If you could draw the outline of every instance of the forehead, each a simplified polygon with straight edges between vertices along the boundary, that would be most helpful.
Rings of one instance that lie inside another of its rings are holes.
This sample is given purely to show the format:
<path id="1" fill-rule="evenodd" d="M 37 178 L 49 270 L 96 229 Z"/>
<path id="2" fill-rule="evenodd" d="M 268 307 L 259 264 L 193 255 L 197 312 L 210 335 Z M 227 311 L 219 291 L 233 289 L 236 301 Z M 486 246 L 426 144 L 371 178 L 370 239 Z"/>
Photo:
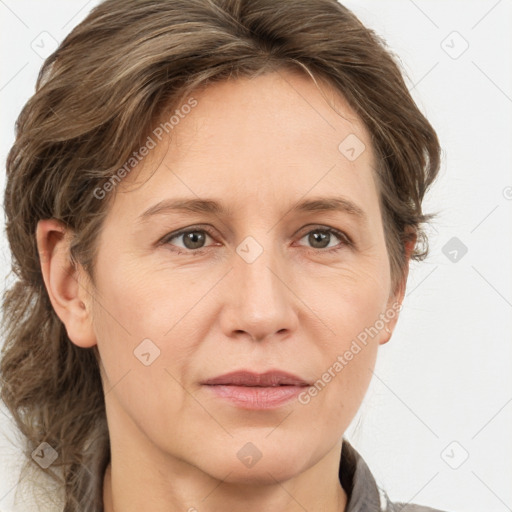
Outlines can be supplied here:
<path id="1" fill-rule="evenodd" d="M 175 106 L 173 110 L 163 113 L 151 135 L 156 145 L 137 167 L 137 172 L 125 177 L 116 192 L 130 191 L 126 196 L 122 192 L 114 201 L 119 205 L 129 199 L 133 210 L 141 210 L 167 197 L 225 197 L 242 209 L 246 206 L 246 199 L 260 196 L 266 206 L 284 201 L 283 193 L 297 200 L 309 193 L 315 195 L 336 190 L 364 199 L 374 187 L 373 175 L 374 155 L 370 137 L 363 123 L 341 95 L 322 80 L 317 87 L 310 77 L 287 71 L 278 71 L 255 77 L 213 83 L 184 99 L 183 104 L 194 105 L 192 109 Z"/>

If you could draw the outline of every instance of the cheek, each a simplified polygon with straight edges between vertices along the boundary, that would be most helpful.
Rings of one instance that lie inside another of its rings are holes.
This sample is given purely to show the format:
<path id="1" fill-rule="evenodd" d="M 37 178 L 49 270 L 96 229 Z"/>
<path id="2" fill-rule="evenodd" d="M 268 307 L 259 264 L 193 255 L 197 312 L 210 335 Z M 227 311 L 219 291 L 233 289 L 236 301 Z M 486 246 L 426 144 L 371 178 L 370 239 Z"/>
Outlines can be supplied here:
<path id="1" fill-rule="evenodd" d="M 94 304 L 93 321 L 99 350 L 105 371 L 106 385 L 112 386 L 129 374 L 125 382 L 134 380 L 144 387 L 158 393 L 164 390 L 171 395 L 180 396 L 180 389 L 172 386 L 178 382 L 185 382 L 194 357 L 202 340 L 199 329 L 207 323 L 203 318 L 210 318 L 206 309 L 211 310 L 212 304 L 208 297 L 208 292 L 219 278 L 215 275 L 194 278 L 193 282 L 189 277 L 167 268 L 164 273 L 160 268 L 138 262 L 127 257 L 106 257 L 104 252 L 102 260 L 98 259 L 97 274 L 98 289 L 97 299 Z M 140 391 L 135 388 L 130 393 L 133 400 L 137 395 L 141 406 L 146 407 L 148 403 L 143 394 L 139 396 Z"/>
<path id="2" fill-rule="evenodd" d="M 389 294 L 390 278 L 386 263 L 376 259 L 362 264 L 329 271 L 329 275 L 316 275 L 298 279 L 294 286 L 309 308 L 324 325 L 326 348 L 334 347 L 338 350 L 342 350 L 348 342 L 375 324 L 380 314 L 385 312 Z"/>
<path id="3" fill-rule="evenodd" d="M 97 277 L 99 291 L 97 308 L 98 314 L 95 318 L 95 323 L 115 332 L 123 332 L 123 338 L 128 338 L 131 343 L 139 342 L 145 338 L 161 338 L 174 324 L 179 317 L 181 310 L 185 306 L 186 298 L 183 287 L 175 280 L 166 280 L 141 258 L 130 257 L 130 254 L 115 254 L 104 251 L 102 257 L 98 258 Z"/>
<path id="4" fill-rule="evenodd" d="M 332 420 L 333 426 L 339 426 L 340 417 L 350 421 L 357 411 L 369 386 L 377 355 L 380 340 L 386 333 L 381 318 L 387 305 L 389 277 L 385 267 L 378 263 L 363 270 L 340 274 L 333 279 L 315 282 L 314 292 L 308 294 L 308 305 L 322 322 L 321 331 L 326 334 L 320 337 L 311 332 L 310 337 L 314 342 L 318 357 L 315 361 L 318 374 L 315 389 L 309 396 L 304 396 L 303 402 L 308 402 Z"/>
<path id="5" fill-rule="evenodd" d="M 150 281 L 147 272 L 132 265 L 123 266 L 120 262 L 118 267 L 106 265 L 97 279 L 103 278 L 101 289 L 94 310 L 94 324 L 102 365 L 102 374 L 105 393 L 110 393 L 108 403 L 110 417 L 115 424 L 136 425 L 138 429 L 147 432 L 173 424 L 174 418 L 182 414 L 187 398 L 180 383 L 187 368 L 194 341 L 192 336 L 184 335 L 183 325 L 187 322 L 181 321 L 187 309 L 186 301 L 180 300 L 180 290 L 162 285 L 161 281 Z"/>
<path id="6" fill-rule="evenodd" d="M 330 315 L 332 327 L 336 334 L 329 342 L 324 341 L 322 347 L 316 347 L 319 351 L 316 379 L 314 385 L 305 392 L 299 401 L 306 406 L 307 414 L 320 428 L 339 435 L 345 431 L 356 414 L 368 389 L 372 377 L 378 351 L 380 334 L 374 327 L 376 319 L 380 313 L 379 302 L 359 301 L 355 298 L 352 302 L 340 303 Z"/>

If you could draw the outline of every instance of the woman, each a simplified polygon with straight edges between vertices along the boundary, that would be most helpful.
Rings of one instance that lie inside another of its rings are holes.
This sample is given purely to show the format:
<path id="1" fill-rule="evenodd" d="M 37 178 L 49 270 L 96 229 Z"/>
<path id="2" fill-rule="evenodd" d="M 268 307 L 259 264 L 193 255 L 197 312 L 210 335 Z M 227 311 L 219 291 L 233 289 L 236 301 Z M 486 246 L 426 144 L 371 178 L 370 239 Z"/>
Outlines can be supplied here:
<path id="1" fill-rule="evenodd" d="M 19 116 L 16 141 L 8 157 L 5 208 L 16 281 L 4 297 L 5 346 L 2 361 L 2 397 L 30 446 L 33 461 L 57 482 L 60 507 L 66 511 L 198 510 L 347 511 L 401 510 L 377 485 L 360 454 L 342 437 L 364 398 L 380 344 L 388 342 L 398 319 L 411 259 L 420 260 L 428 254 L 422 224 L 432 217 L 422 212 L 422 199 L 438 173 L 440 149 L 435 132 L 412 100 L 398 67 L 377 36 L 335 0 L 237 0 L 137 1 L 105 0 L 74 30 L 43 65 L 35 93 Z M 434 510 L 409 504 L 403 510 Z"/>

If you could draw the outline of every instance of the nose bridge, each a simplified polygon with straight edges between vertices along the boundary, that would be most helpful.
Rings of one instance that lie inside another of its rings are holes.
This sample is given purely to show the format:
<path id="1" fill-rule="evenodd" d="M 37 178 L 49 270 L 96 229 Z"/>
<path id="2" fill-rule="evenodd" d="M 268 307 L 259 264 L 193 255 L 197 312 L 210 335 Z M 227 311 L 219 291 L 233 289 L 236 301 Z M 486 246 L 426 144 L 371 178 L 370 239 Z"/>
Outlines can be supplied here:
<path id="1" fill-rule="evenodd" d="M 229 328 L 233 331 L 243 331 L 247 333 L 254 339 L 262 339 L 280 332 L 293 330 L 295 326 L 295 318 L 293 296 L 286 284 L 287 279 L 285 265 L 280 257 L 280 252 L 276 246 L 271 243 L 272 235 L 261 235 L 258 240 L 254 237 L 248 236 L 237 246 L 233 266 L 234 267 L 231 297 L 229 306 L 233 313 L 232 317 L 232 324 Z"/>

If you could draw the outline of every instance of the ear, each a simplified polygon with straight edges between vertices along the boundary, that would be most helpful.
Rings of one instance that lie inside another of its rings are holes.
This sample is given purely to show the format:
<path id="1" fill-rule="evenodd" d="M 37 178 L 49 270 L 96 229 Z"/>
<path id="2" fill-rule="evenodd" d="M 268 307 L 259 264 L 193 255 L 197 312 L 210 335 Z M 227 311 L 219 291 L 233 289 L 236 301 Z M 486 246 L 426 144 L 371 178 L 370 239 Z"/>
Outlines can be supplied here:
<path id="1" fill-rule="evenodd" d="M 65 326 L 69 338 L 75 345 L 85 348 L 89 348 L 97 344 L 92 323 L 92 296 L 89 290 L 89 281 L 83 268 L 72 261 L 70 251 L 71 233 L 62 223 L 54 219 L 45 219 L 38 222 L 36 232 L 37 245 L 40 256 L 41 268 L 44 281 L 52 306 L 58 316 Z"/>
<path id="2" fill-rule="evenodd" d="M 389 341 L 391 337 L 398 320 L 405 294 L 407 281 L 409 272 L 409 266 L 411 255 L 415 247 L 417 240 L 417 233 L 412 229 L 407 229 L 407 240 L 404 244 L 405 256 L 404 270 L 397 289 L 395 293 L 391 293 L 387 304 L 386 315 L 389 319 L 386 323 L 386 327 L 390 332 L 385 331 L 385 336 L 380 340 L 379 344 L 383 345 Z"/>

